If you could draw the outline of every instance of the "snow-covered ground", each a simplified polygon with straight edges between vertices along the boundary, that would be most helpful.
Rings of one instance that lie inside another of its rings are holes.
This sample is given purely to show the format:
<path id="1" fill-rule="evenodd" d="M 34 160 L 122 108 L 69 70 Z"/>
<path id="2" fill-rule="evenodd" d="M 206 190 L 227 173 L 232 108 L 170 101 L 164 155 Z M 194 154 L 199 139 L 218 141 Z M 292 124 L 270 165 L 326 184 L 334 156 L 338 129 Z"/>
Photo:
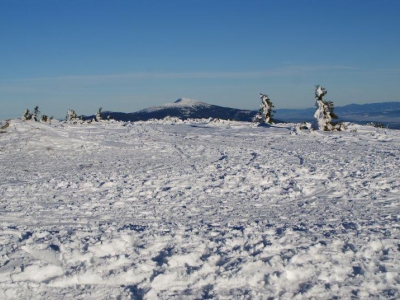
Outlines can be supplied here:
<path id="1" fill-rule="evenodd" d="M 51 125 L 36 122 L 12 120 L 0 135 L 0 299 L 254 299 L 347 298 L 399 298 L 400 276 L 400 173 L 400 131 L 352 125 L 347 132 L 292 132 L 290 126 L 256 127 L 249 123 L 229 122 L 187 122 L 175 125 L 171 122 L 143 122 L 123 126 L 119 123 L 71 124 L 55 123 Z"/>

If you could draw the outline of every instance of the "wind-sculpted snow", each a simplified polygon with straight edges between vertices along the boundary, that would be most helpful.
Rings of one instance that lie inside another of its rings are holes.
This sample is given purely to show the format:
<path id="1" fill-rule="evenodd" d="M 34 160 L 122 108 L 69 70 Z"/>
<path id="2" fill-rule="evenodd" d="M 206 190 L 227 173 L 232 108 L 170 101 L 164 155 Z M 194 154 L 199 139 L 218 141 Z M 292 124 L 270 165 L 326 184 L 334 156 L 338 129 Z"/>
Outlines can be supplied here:
<path id="1" fill-rule="evenodd" d="M 254 127 L 250 123 L 206 121 L 125 123 L 109 122 L 78 124 L 55 123 L 51 125 L 13 120 L 0 136 L 0 299 L 269 299 L 399 298 L 400 270 L 399 198 L 400 192 L 400 132 L 352 125 L 347 132 L 318 132 L 291 131 L 289 127 Z"/>

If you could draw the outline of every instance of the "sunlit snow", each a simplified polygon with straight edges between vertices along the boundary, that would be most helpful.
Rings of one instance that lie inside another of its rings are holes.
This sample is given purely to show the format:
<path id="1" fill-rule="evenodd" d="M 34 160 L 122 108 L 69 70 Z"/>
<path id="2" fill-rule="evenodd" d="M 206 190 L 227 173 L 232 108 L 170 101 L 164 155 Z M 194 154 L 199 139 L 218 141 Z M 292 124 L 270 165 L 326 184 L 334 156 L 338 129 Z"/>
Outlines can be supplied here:
<path id="1" fill-rule="evenodd" d="M 141 112 L 148 112 L 146 113 L 157 111 L 161 109 L 168 108 L 188 108 L 186 109 L 197 107 L 208 107 L 211 105 L 204 102 L 199 101 L 186 98 L 180 98 L 175 101 L 176 102 L 170 103 L 166 103 L 162 105 L 150 107 L 140 111 Z"/>
<path id="2" fill-rule="evenodd" d="M 32 121 L 13 120 L 0 132 L 0 299 L 9 299 L 267 299 L 271 297 L 276 299 L 391 298 L 399 298 L 400 270 L 399 198 L 400 192 L 400 131 L 353 125 L 345 132 L 304 131 L 292 124 L 267 127 L 256 127 L 250 123 L 209 120 L 189 120 L 184 122 L 170 117 L 170 120 L 127 123 L 108 121 L 79 124 L 55 122 L 51 125 Z"/>

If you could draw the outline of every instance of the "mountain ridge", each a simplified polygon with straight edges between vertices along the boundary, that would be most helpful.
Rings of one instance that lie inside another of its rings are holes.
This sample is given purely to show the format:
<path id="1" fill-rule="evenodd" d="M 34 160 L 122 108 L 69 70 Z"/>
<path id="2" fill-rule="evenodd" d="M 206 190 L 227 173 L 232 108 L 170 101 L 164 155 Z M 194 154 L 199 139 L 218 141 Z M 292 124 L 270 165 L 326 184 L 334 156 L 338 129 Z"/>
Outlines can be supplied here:
<path id="1" fill-rule="evenodd" d="M 146 121 L 150 119 L 161 119 L 169 116 L 174 117 L 178 117 L 182 119 L 197 118 L 212 118 L 229 119 L 237 121 L 246 121 L 250 122 L 257 112 L 255 111 L 239 109 L 214 105 L 199 101 L 187 98 L 180 98 L 172 103 L 166 103 L 162 105 L 154 106 L 136 112 L 128 113 L 106 111 L 108 112 L 103 112 L 103 116 L 110 116 L 110 118 L 123 121 Z M 89 115 L 89 119 L 93 117 Z"/>
<path id="2" fill-rule="evenodd" d="M 121 112 L 103 112 L 104 117 L 110 116 L 110 118 L 123 121 L 145 121 L 151 119 L 161 119 L 169 116 L 183 119 L 196 118 L 216 118 L 250 122 L 259 110 L 248 110 L 219 106 L 187 98 L 180 98 L 173 102 L 150 107 L 136 112 L 127 113 Z M 400 102 L 394 101 L 387 102 L 360 104 L 351 104 L 343 106 L 335 106 L 335 112 L 339 117 L 339 121 L 344 121 L 364 124 L 370 122 L 378 122 L 386 124 L 393 124 L 396 128 L 400 128 Z M 275 122 L 311 122 L 314 118 L 315 108 L 311 107 L 303 109 L 276 109 L 274 116 Z M 95 116 L 89 116 L 84 119 L 92 118 Z"/>
<path id="3" fill-rule="evenodd" d="M 388 124 L 392 124 L 400 128 L 400 102 L 392 101 L 390 102 L 371 103 L 363 104 L 351 104 L 343 106 L 336 106 L 334 110 L 339 117 L 340 121 L 354 122 L 364 124 L 370 122 L 378 122 Z M 285 121 L 297 122 L 312 121 L 314 117 L 315 108 L 308 108 L 304 109 L 277 109 L 275 116 Z"/>

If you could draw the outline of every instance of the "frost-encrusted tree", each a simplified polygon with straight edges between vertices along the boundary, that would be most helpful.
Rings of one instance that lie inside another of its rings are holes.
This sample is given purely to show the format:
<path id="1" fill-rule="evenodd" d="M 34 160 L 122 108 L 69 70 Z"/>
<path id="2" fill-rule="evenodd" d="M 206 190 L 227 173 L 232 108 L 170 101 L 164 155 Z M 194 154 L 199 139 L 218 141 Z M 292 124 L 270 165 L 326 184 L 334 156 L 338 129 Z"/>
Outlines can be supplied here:
<path id="1" fill-rule="evenodd" d="M 40 113 L 39 108 L 37 105 L 34 109 L 33 116 L 32 114 L 32 119 L 35 121 L 39 121 L 39 117 Z"/>
<path id="2" fill-rule="evenodd" d="M 338 116 L 334 112 L 334 105 L 332 101 L 326 101 L 322 98 L 328 93 L 321 85 L 317 85 L 315 91 L 316 104 L 317 109 L 314 115 L 315 119 L 312 124 L 312 129 L 317 130 L 330 131 L 335 130 L 339 130 L 339 131 L 344 129 L 344 125 L 342 123 L 332 122 L 333 119 L 338 119 Z"/>
<path id="3" fill-rule="evenodd" d="M 253 122 L 261 124 L 265 124 L 265 123 L 269 124 L 273 124 L 273 122 L 272 113 L 275 112 L 271 109 L 274 107 L 268 96 L 264 94 L 260 93 L 261 104 L 260 107 L 259 112 L 254 116 L 253 121 Z"/>
<path id="4" fill-rule="evenodd" d="M 100 107 L 98 111 L 99 112 L 97 112 L 95 117 L 97 122 L 103 121 L 102 120 L 102 115 L 101 117 L 102 107 Z"/>
<path id="5" fill-rule="evenodd" d="M 69 122 L 73 122 L 78 120 L 78 117 L 75 111 L 70 109 L 67 110 L 66 121 Z"/>

